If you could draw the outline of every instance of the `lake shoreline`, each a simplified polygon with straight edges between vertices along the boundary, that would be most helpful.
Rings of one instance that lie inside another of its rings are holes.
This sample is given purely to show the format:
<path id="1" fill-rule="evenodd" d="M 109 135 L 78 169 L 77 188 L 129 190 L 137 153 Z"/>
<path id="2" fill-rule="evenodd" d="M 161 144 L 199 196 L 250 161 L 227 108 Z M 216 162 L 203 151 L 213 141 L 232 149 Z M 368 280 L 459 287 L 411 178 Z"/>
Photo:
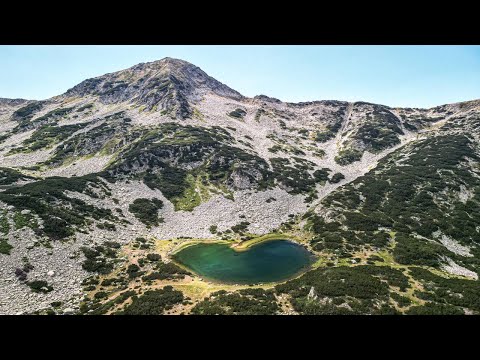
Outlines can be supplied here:
<path id="1" fill-rule="evenodd" d="M 303 246 L 303 245 L 293 240 L 282 234 L 276 233 L 271 233 L 269 234 L 263 235 L 252 239 L 233 244 L 231 247 L 234 251 L 239 252 L 247 251 L 253 247 L 262 243 L 270 241 L 288 241 L 293 243 L 297 245 Z"/>
<path id="2" fill-rule="evenodd" d="M 221 284 L 239 286 L 273 286 L 299 276 L 311 269 L 317 258 L 307 248 L 289 239 L 279 238 L 276 233 L 269 236 L 251 240 L 245 247 L 238 251 L 227 241 L 212 241 L 208 242 L 190 241 L 186 244 L 182 244 L 172 256 L 171 261 L 205 281 L 215 284 Z M 192 249 L 195 245 L 199 245 L 204 248 Z M 241 268 L 245 262 L 249 264 L 247 268 Z M 259 249 L 251 254 L 250 249 Z M 273 252 L 264 248 L 277 249 Z M 240 256 L 243 260 L 238 261 L 236 256 Z M 219 261 L 219 253 L 224 259 Z M 258 256 L 268 256 L 268 260 Z M 216 257 L 208 258 L 209 253 Z M 218 269 L 212 271 L 212 265 Z M 260 244 L 264 244 L 261 248 L 256 246 Z M 188 248 L 187 253 L 181 253 Z M 278 244 L 267 245 L 274 242 Z M 211 246 L 214 248 L 205 250 Z M 223 247 L 224 250 L 217 250 Z M 257 269 L 253 263 L 257 265 Z"/>
<path id="3" fill-rule="evenodd" d="M 172 256 L 188 247 L 200 244 L 229 244 L 231 248 L 237 252 L 241 252 L 246 251 L 252 248 L 252 247 L 268 241 L 273 241 L 277 240 L 288 241 L 301 246 L 305 246 L 293 236 L 279 233 L 269 233 L 264 235 L 258 236 L 248 240 L 242 241 L 229 240 L 215 239 L 188 239 L 179 244 L 167 254 L 170 256 Z"/>

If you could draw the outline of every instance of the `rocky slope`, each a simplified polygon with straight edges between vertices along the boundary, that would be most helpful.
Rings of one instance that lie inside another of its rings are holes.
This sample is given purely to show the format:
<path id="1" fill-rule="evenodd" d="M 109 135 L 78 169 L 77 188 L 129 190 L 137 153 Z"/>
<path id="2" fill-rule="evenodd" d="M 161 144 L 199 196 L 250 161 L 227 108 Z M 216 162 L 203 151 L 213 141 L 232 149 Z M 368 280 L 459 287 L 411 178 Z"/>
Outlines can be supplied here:
<path id="1" fill-rule="evenodd" d="M 147 249 L 162 243 L 177 244 L 186 238 L 242 240 L 276 231 L 300 237 L 313 252 L 337 265 L 362 253 L 357 262 L 366 263 L 368 254 L 390 254 L 392 264 L 410 272 L 410 266 L 460 278 L 476 289 L 479 269 L 480 207 L 480 170 L 479 166 L 480 104 L 478 100 L 426 109 L 397 108 L 361 102 L 323 101 L 290 104 L 262 95 L 249 99 L 207 75 L 200 68 L 181 60 L 167 58 L 84 81 L 61 95 L 42 101 L 0 99 L 0 314 L 46 311 L 73 313 L 99 288 L 87 283 L 99 275 L 121 272 L 129 261 L 133 245 Z M 327 295 L 318 304 L 318 280 L 307 281 L 309 297 L 304 299 L 287 286 L 278 290 L 271 299 L 285 299 L 299 313 L 334 311 Z M 104 286 L 109 294 L 118 294 L 119 289 L 130 289 L 133 285 L 125 280 L 120 287 Z M 378 306 L 399 306 L 390 296 L 378 300 Z M 467 304 L 462 312 L 478 312 L 477 305 Z M 365 305 L 359 313 L 376 313 L 370 305 Z M 424 275 L 409 279 L 419 286 Z M 423 306 L 425 299 L 409 294 Z M 194 312 L 205 313 L 204 305 L 199 305 Z M 315 297 L 316 304 L 304 305 Z"/>

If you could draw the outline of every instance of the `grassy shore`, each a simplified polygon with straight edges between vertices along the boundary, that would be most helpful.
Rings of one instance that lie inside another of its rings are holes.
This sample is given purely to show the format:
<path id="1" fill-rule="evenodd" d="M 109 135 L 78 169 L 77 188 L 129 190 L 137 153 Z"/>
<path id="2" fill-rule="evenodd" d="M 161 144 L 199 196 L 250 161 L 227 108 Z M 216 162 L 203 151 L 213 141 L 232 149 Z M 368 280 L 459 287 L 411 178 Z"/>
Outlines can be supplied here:
<path id="1" fill-rule="evenodd" d="M 272 233 L 257 237 L 256 237 L 252 239 L 237 243 L 231 246 L 235 251 L 245 251 L 254 246 L 259 244 L 260 243 L 268 241 L 279 240 L 289 240 L 293 238 L 292 237 L 284 234 L 278 233 Z"/>
<path id="2" fill-rule="evenodd" d="M 168 251 L 168 255 L 172 255 L 190 246 L 201 244 L 223 244 L 230 245 L 233 250 L 238 251 L 245 251 L 256 245 L 257 245 L 263 242 L 277 240 L 289 240 L 294 241 L 298 243 L 302 243 L 303 239 L 297 236 L 289 234 L 277 233 L 271 233 L 260 236 L 254 237 L 252 239 L 240 242 L 237 240 L 206 239 L 192 239 L 182 240 L 181 243 L 177 244 L 171 249 Z"/>
<path id="3" fill-rule="evenodd" d="M 172 255 L 186 248 L 194 245 L 203 244 L 224 244 L 231 245 L 232 241 L 231 240 L 209 239 L 189 239 L 183 241 L 168 252 L 168 255 Z"/>

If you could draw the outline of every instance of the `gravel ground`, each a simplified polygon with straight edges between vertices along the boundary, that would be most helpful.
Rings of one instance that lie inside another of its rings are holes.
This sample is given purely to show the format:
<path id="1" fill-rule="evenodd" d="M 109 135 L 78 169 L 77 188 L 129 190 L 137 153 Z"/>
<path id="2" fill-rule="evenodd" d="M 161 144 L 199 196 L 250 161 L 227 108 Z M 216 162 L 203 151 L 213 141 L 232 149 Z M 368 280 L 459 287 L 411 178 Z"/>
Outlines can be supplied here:
<path id="1" fill-rule="evenodd" d="M 451 259 L 447 257 L 444 257 L 443 261 L 446 261 L 446 264 L 442 265 L 442 270 L 443 270 L 451 274 L 456 275 L 468 277 L 473 279 L 478 280 L 478 274 L 457 264 Z"/>

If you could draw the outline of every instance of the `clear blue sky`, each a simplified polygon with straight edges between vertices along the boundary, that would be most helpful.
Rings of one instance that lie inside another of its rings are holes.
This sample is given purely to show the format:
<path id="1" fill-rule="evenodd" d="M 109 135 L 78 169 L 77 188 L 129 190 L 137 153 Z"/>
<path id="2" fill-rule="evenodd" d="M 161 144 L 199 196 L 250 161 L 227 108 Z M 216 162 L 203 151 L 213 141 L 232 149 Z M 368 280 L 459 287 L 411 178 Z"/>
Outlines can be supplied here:
<path id="1" fill-rule="evenodd" d="M 84 79 L 123 69 L 141 62 L 157 60 L 167 56 L 186 60 L 200 67 L 210 75 L 247 96 L 262 94 L 293 102 L 329 99 L 353 101 L 360 100 L 394 106 L 429 107 L 454 102 L 480 98 L 480 46 L 0 46 L 0 97 L 13 98 L 42 99 L 61 94 Z"/>

